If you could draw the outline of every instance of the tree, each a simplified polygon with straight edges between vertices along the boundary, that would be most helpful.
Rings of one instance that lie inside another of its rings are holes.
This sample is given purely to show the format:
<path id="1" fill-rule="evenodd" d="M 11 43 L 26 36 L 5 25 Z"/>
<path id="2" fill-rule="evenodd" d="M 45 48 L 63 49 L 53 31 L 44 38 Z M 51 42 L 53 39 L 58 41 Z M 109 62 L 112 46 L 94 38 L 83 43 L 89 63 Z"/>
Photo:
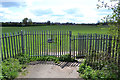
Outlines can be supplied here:
<path id="1" fill-rule="evenodd" d="M 28 25 L 32 25 L 32 20 L 30 19 L 28 19 Z"/>
<path id="2" fill-rule="evenodd" d="M 117 42 L 118 46 L 118 69 L 119 67 L 118 75 L 120 78 L 120 0 L 110 0 L 110 2 L 114 2 L 112 1 L 116 2 L 116 4 L 109 6 L 111 5 L 107 5 L 109 4 L 104 2 L 104 1 L 99 0 L 97 1 L 101 3 L 101 5 L 99 4 L 97 4 L 97 8 L 101 8 L 104 7 L 112 10 L 112 12 L 113 10 L 112 15 L 107 15 L 106 18 L 105 16 L 103 20 L 108 22 L 109 27 L 109 31 L 111 35 L 116 35 L 118 38 Z"/>
<path id="3" fill-rule="evenodd" d="M 50 21 L 47 21 L 47 25 L 50 25 Z"/>
<path id="4" fill-rule="evenodd" d="M 27 25 L 28 19 L 29 18 L 25 18 L 22 20 L 23 24 L 23 25 Z"/>
<path id="5" fill-rule="evenodd" d="M 118 28 L 120 27 L 118 27 L 120 23 L 119 20 L 119 12 L 120 14 L 119 10 L 119 6 L 120 4 L 116 1 L 118 0 L 110 0 L 111 4 L 110 6 L 109 4 L 104 2 L 105 1 L 97 0 L 102 4 L 97 4 L 97 8 L 99 9 L 100 8 L 104 8 L 102 7 L 107 8 L 110 10 L 112 10 L 112 14 L 110 15 L 108 15 L 102 19 L 102 21 L 108 24 L 109 28 L 109 33 L 112 35 L 118 35 L 119 29 Z M 113 1 L 117 3 L 116 4 L 112 4 Z"/>

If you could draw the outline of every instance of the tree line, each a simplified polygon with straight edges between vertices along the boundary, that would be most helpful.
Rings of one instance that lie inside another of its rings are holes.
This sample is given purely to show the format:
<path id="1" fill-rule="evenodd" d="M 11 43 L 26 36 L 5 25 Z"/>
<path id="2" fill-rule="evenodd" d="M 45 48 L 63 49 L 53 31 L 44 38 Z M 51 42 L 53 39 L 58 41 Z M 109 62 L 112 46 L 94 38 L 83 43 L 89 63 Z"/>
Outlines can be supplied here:
<path id="1" fill-rule="evenodd" d="M 104 25 L 108 25 L 108 22 L 99 22 L 99 21 L 96 23 L 79 23 L 81 24 L 76 23 L 66 22 L 67 23 L 54 22 L 54 23 L 50 21 L 44 22 L 32 22 L 32 19 L 26 18 L 25 18 L 21 21 L 23 22 L 1 22 L 3 28 L 4 27 L 9 27 L 7 26 L 14 27 L 20 27 L 33 26 L 40 26 L 53 25 L 97 25 L 101 24 Z"/>

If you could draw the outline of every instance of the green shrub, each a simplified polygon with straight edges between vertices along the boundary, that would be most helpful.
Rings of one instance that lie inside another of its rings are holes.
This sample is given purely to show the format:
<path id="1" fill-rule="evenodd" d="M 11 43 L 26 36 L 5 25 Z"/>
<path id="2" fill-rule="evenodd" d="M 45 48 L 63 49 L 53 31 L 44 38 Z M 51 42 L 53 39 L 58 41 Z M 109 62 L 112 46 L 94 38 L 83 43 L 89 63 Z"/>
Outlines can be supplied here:
<path id="1" fill-rule="evenodd" d="M 70 54 L 64 54 L 66 55 L 61 55 L 59 59 L 61 61 L 73 62 L 76 61 L 75 59 L 71 58 Z"/>
<path id="2" fill-rule="evenodd" d="M 82 63 L 81 64 L 79 67 L 78 73 L 79 71 L 79 73 L 83 73 L 86 67 L 85 61 Z"/>
<path id="3" fill-rule="evenodd" d="M 79 67 L 78 73 L 79 72 L 82 78 L 86 79 L 90 79 L 94 80 L 99 79 L 108 79 L 112 78 L 117 79 L 118 78 L 116 70 L 117 71 L 118 70 L 117 66 L 111 62 L 111 64 L 107 65 L 104 66 L 104 68 L 103 66 L 101 70 L 96 70 L 94 69 L 90 66 L 86 64 L 86 59 Z"/>
<path id="4" fill-rule="evenodd" d="M 5 60 L 2 62 L 2 73 L 3 79 L 7 80 L 16 78 L 18 76 L 18 72 L 22 71 L 22 69 L 21 71 L 22 67 L 19 62 L 19 60 L 12 58 Z"/>
<path id="5" fill-rule="evenodd" d="M 30 57 L 28 55 L 24 54 L 18 54 L 16 57 L 16 59 L 18 59 L 20 63 L 21 64 L 25 64 L 30 62 Z"/>
<path id="6" fill-rule="evenodd" d="M 42 56 L 36 60 L 39 61 L 54 61 L 56 64 L 59 60 L 59 58 L 55 56 Z"/>

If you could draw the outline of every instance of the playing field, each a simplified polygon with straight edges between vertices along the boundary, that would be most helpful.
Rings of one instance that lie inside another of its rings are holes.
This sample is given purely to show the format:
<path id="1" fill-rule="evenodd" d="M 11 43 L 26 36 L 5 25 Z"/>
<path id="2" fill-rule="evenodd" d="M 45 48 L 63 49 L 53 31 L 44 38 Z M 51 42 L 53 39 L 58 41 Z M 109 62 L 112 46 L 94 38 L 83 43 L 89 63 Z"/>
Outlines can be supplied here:
<path id="1" fill-rule="evenodd" d="M 82 33 L 90 33 L 88 34 L 92 33 L 103 34 L 107 34 L 108 30 L 108 28 L 104 26 L 99 27 L 97 26 L 93 26 L 79 25 L 63 25 L 65 26 L 61 25 L 56 25 L 52 26 L 38 26 L 24 27 L 2 27 L 2 33 L 8 33 L 12 32 L 10 33 L 21 31 L 21 30 L 26 31 L 43 31 L 41 30 L 45 31 L 43 30 L 48 31 L 46 30 L 51 31 L 72 31 L 72 34 L 76 35 L 77 34 L 79 33 L 77 32 Z"/>

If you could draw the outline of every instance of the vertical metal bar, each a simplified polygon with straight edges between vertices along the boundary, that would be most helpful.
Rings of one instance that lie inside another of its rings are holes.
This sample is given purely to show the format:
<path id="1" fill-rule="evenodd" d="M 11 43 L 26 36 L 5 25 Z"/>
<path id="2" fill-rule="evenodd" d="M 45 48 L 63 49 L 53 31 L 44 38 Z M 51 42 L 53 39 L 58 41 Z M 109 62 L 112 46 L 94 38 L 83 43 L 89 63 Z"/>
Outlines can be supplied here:
<path id="1" fill-rule="evenodd" d="M 61 30 L 60 32 L 60 57 L 61 55 Z"/>
<path id="2" fill-rule="evenodd" d="M 112 54 L 112 58 L 114 58 L 114 54 L 115 46 L 115 37 L 114 35 L 113 43 L 113 47 Z"/>
<path id="3" fill-rule="evenodd" d="M 74 39 L 74 60 L 76 56 L 75 57 L 75 35 L 73 41 Z"/>
<path id="4" fill-rule="evenodd" d="M 19 52 L 20 50 L 20 35 L 18 31 L 18 36 L 19 48 Z"/>
<path id="5" fill-rule="evenodd" d="M 69 47 L 68 35 L 68 30 L 67 33 L 67 52 L 70 50 L 68 49 Z"/>
<path id="6" fill-rule="evenodd" d="M 36 30 L 35 32 L 35 54 L 36 52 Z"/>
<path id="7" fill-rule="evenodd" d="M 62 56 L 63 54 L 63 30 L 62 32 Z"/>
<path id="8" fill-rule="evenodd" d="M 44 56 L 45 54 L 45 45 L 46 47 L 45 42 L 45 30 L 44 33 Z"/>
<path id="9" fill-rule="evenodd" d="M 106 50 L 104 49 L 105 47 L 105 36 L 104 34 L 103 43 L 103 52 Z"/>
<path id="10" fill-rule="evenodd" d="M 98 35 L 98 51 L 96 52 L 99 52 L 99 45 L 100 47 L 99 43 L 100 39 L 99 41 L 100 37 L 100 35 Z"/>
<path id="11" fill-rule="evenodd" d="M 58 58 L 59 56 L 59 30 L 58 32 Z"/>
<path id="12" fill-rule="evenodd" d="M 12 51 L 12 57 L 14 58 L 13 48 L 13 44 L 12 35 L 10 32 L 11 42 L 12 48 L 11 53 Z"/>
<path id="13" fill-rule="evenodd" d="M 86 52 L 86 34 L 85 36 L 85 54 Z M 84 55 L 84 54 L 83 53 L 83 55 Z"/>
<path id="14" fill-rule="evenodd" d="M 38 48 L 38 58 L 39 56 L 39 52 L 40 40 L 39 41 L 40 37 L 39 39 L 39 34 L 37 30 L 37 34 L 38 42 L 37 40 L 38 44 L 37 42 Z"/>
<path id="15" fill-rule="evenodd" d="M 33 48 L 32 43 L 33 45 L 32 36 L 32 32 L 30 30 L 31 41 L 31 57 L 33 53 L 32 52 L 33 51 L 32 48 L 33 50 L 32 46 Z"/>
<path id="16" fill-rule="evenodd" d="M 43 30 L 42 32 L 42 57 L 43 55 Z"/>
<path id="17" fill-rule="evenodd" d="M 40 33 L 40 57 L 41 55 L 41 31 Z"/>
<path id="18" fill-rule="evenodd" d="M 51 56 L 52 54 L 52 43 L 50 44 L 51 50 Z M 52 38 L 52 30 L 51 32 L 51 40 Z"/>
<path id="19" fill-rule="evenodd" d="M 90 55 L 92 47 L 92 33 L 90 36 L 90 46 L 89 55 Z"/>
<path id="20" fill-rule="evenodd" d="M 17 50 L 17 54 L 18 52 L 18 37 L 17 39 L 18 36 L 16 32 L 16 43 L 17 49 L 16 47 Z"/>
<path id="21" fill-rule="evenodd" d="M 4 55 L 5 60 L 6 59 L 6 55 L 5 46 L 4 39 L 4 35 L 2 34 L 3 43 Z"/>
<path id="22" fill-rule="evenodd" d="M 65 53 L 65 49 L 66 37 L 66 32 L 65 30 L 64 37 L 64 55 Z"/>
<path id="23" fill-rule="evenodd" d="M 88 52 L 88 44 L 89 46 L 88 42 L 89 38 L 89 34 L 87 34 L 87 54 Z"/>
<path id="24" fill-rule="evenodd" d="M 78 36 L 76 34 L 76 57 L 78 56 L 77 52 L 78 54 L 77 48 L 77 46 L 78 42 L 77 44 L 78 38 L 77 40 Z"/>
<path id="25" fill-rule="evenodd" d="M 8 58 L 9 58 L 8 51 L 8 47 L 7 36 L 5 32 L 5 35 L 6 45 L 7 57 Z"/>
<path id="26" fill-rule="evenodd" d="M 36 40 L 37 44 L 37 50 L 38 48 L 37 53 L 37 57 L 39 57 L 39 41 L 38 34 L 38 30 L 37 32 L 37 42 Z"/>
<path id="27" fill-rule="evenodd" d="M 34 55 L 34 31 L 33 33 L 33 57 Z"/>
<path id="28" fill-rule="evenodd" d="M 81 40 L 81 34 L 80 36 L 78 32 L 78 54 L 80 57 L 80 49 L 79 49 L 81 46 L 81 42 L 80 44 Z"/>
<path id="29" fill-rule="evenodd" d="M 26 55 L 27 53 L 27 30 L 25 36 L 26 34 Z"/>
<path id="30" fill-rule="evenodd" d="M 29 37 L 30 35 L 28 30 L 28 41 L 29 53 L 29 57 L 30 55 L 30 38 Z"/>
<path id="31" fill-rule="evenodd" d="M 48 54 L 48 41 L 47 43 L 47 56 Z M 47 42 L 48 40 L 48 30 L 46 34 L 47 36 Z"/>
<path id="32" fill-rule="evenodd" d="M 21 42 L 22 50 L 22 54 L 24 54 L 24 46 L 23 35 L 23 31 L 21 29 Z"/>
<path id="33" fill-rule="evenodd" d="M 56 57 L 57 55 L 57 30 L 56 32 Z"/>
<path id="34" fill-rule="evenodd" d="M 69 31 L 69 38 L 70 42 L 69 43 L 70 55 L 71 57 L 71 41 L 72 31 Z"/>
<path id="35" fill-rule="evenodd" d="M 50 51 L 50 42 L 49 45 L 49 56 L 51 54 Z M 49 39 L 50 37 L 50 30 L 49 32 Z"/>
<path id="36" fill-rule="evenodd" d="M 108 40 L 107 42 L 108 38 L 108 35 L 106 35 L 106 46 L 105 50 L 107 53 L 107 44 Z"/>
<path id="37" fill-rule="evenodd" d="M 2 43 L 1 45 L 2 41 L 2 37 L 0 35 L 0 44 L 1 54 L 2 62 L 3 60 L 3 56 L 2 47 Z"/>
<path id="38" fill-rule="evenodd" d="M 93 43 L 92 47 L 93 46 L 92 48 L 92 52 L 94 52 L 94 34 L 92 34 L 92 39 Z"/>
<path id="39" fill-rule="evenodd" d="M 14 41 L 14 45 L 15 55 L 16 57 L 16 47 L 15 40 L 15 36 L 13 32 Z"/>
<path id="40" fill-rule="evenodd" d="M 37 51 L 36 46 L 36 30 L 35 32 L 35 55 L 37 58 L 37 52 L 36 49 Z"/>
<path id="41" fill-rule="evenodd" d="M 9 34 L 7 34 L 8 35 L 9 47 L 10 57 L 11 59 L 11 48 L 10 39 Z"/>
<path id="42" fill-rule="evenodd" d="M 117 36 L 116 48 L 115 58 L 115 62 L 117 62 L 118 50 L 118 42 L 119 38 Z"/>
<path id="43" fill-rule="evenodd" d="M 83 46 L 80 47 L 82 47 L 82 51 L 81 55 L 83 55 L 84 51 L 84 45 L 85 46 L 84 41 L 84 35 L 82 36 L 83 40 L 82 38 L 82 44 Z"/>
<path id="44" fill-rule="evenodd" d="M 102 46 L 103 48 L 102 41 L 103 38 L 102 37 L 103 37 L 101 34 L 101 39 L 100 51 L 102 51 Z"/>
<path id="45" fill-rule="evenodd" d="M 95 51 L 96 53 L 97 45 L 97 34 L 95 34 Z"/>
<path id="46" fill-rule="evenodd" d="M 109 35 L 109 41 L 108 52 L 108 53 L 111 58 L 111 47 L 112 37 L 113 36 Z"/>

